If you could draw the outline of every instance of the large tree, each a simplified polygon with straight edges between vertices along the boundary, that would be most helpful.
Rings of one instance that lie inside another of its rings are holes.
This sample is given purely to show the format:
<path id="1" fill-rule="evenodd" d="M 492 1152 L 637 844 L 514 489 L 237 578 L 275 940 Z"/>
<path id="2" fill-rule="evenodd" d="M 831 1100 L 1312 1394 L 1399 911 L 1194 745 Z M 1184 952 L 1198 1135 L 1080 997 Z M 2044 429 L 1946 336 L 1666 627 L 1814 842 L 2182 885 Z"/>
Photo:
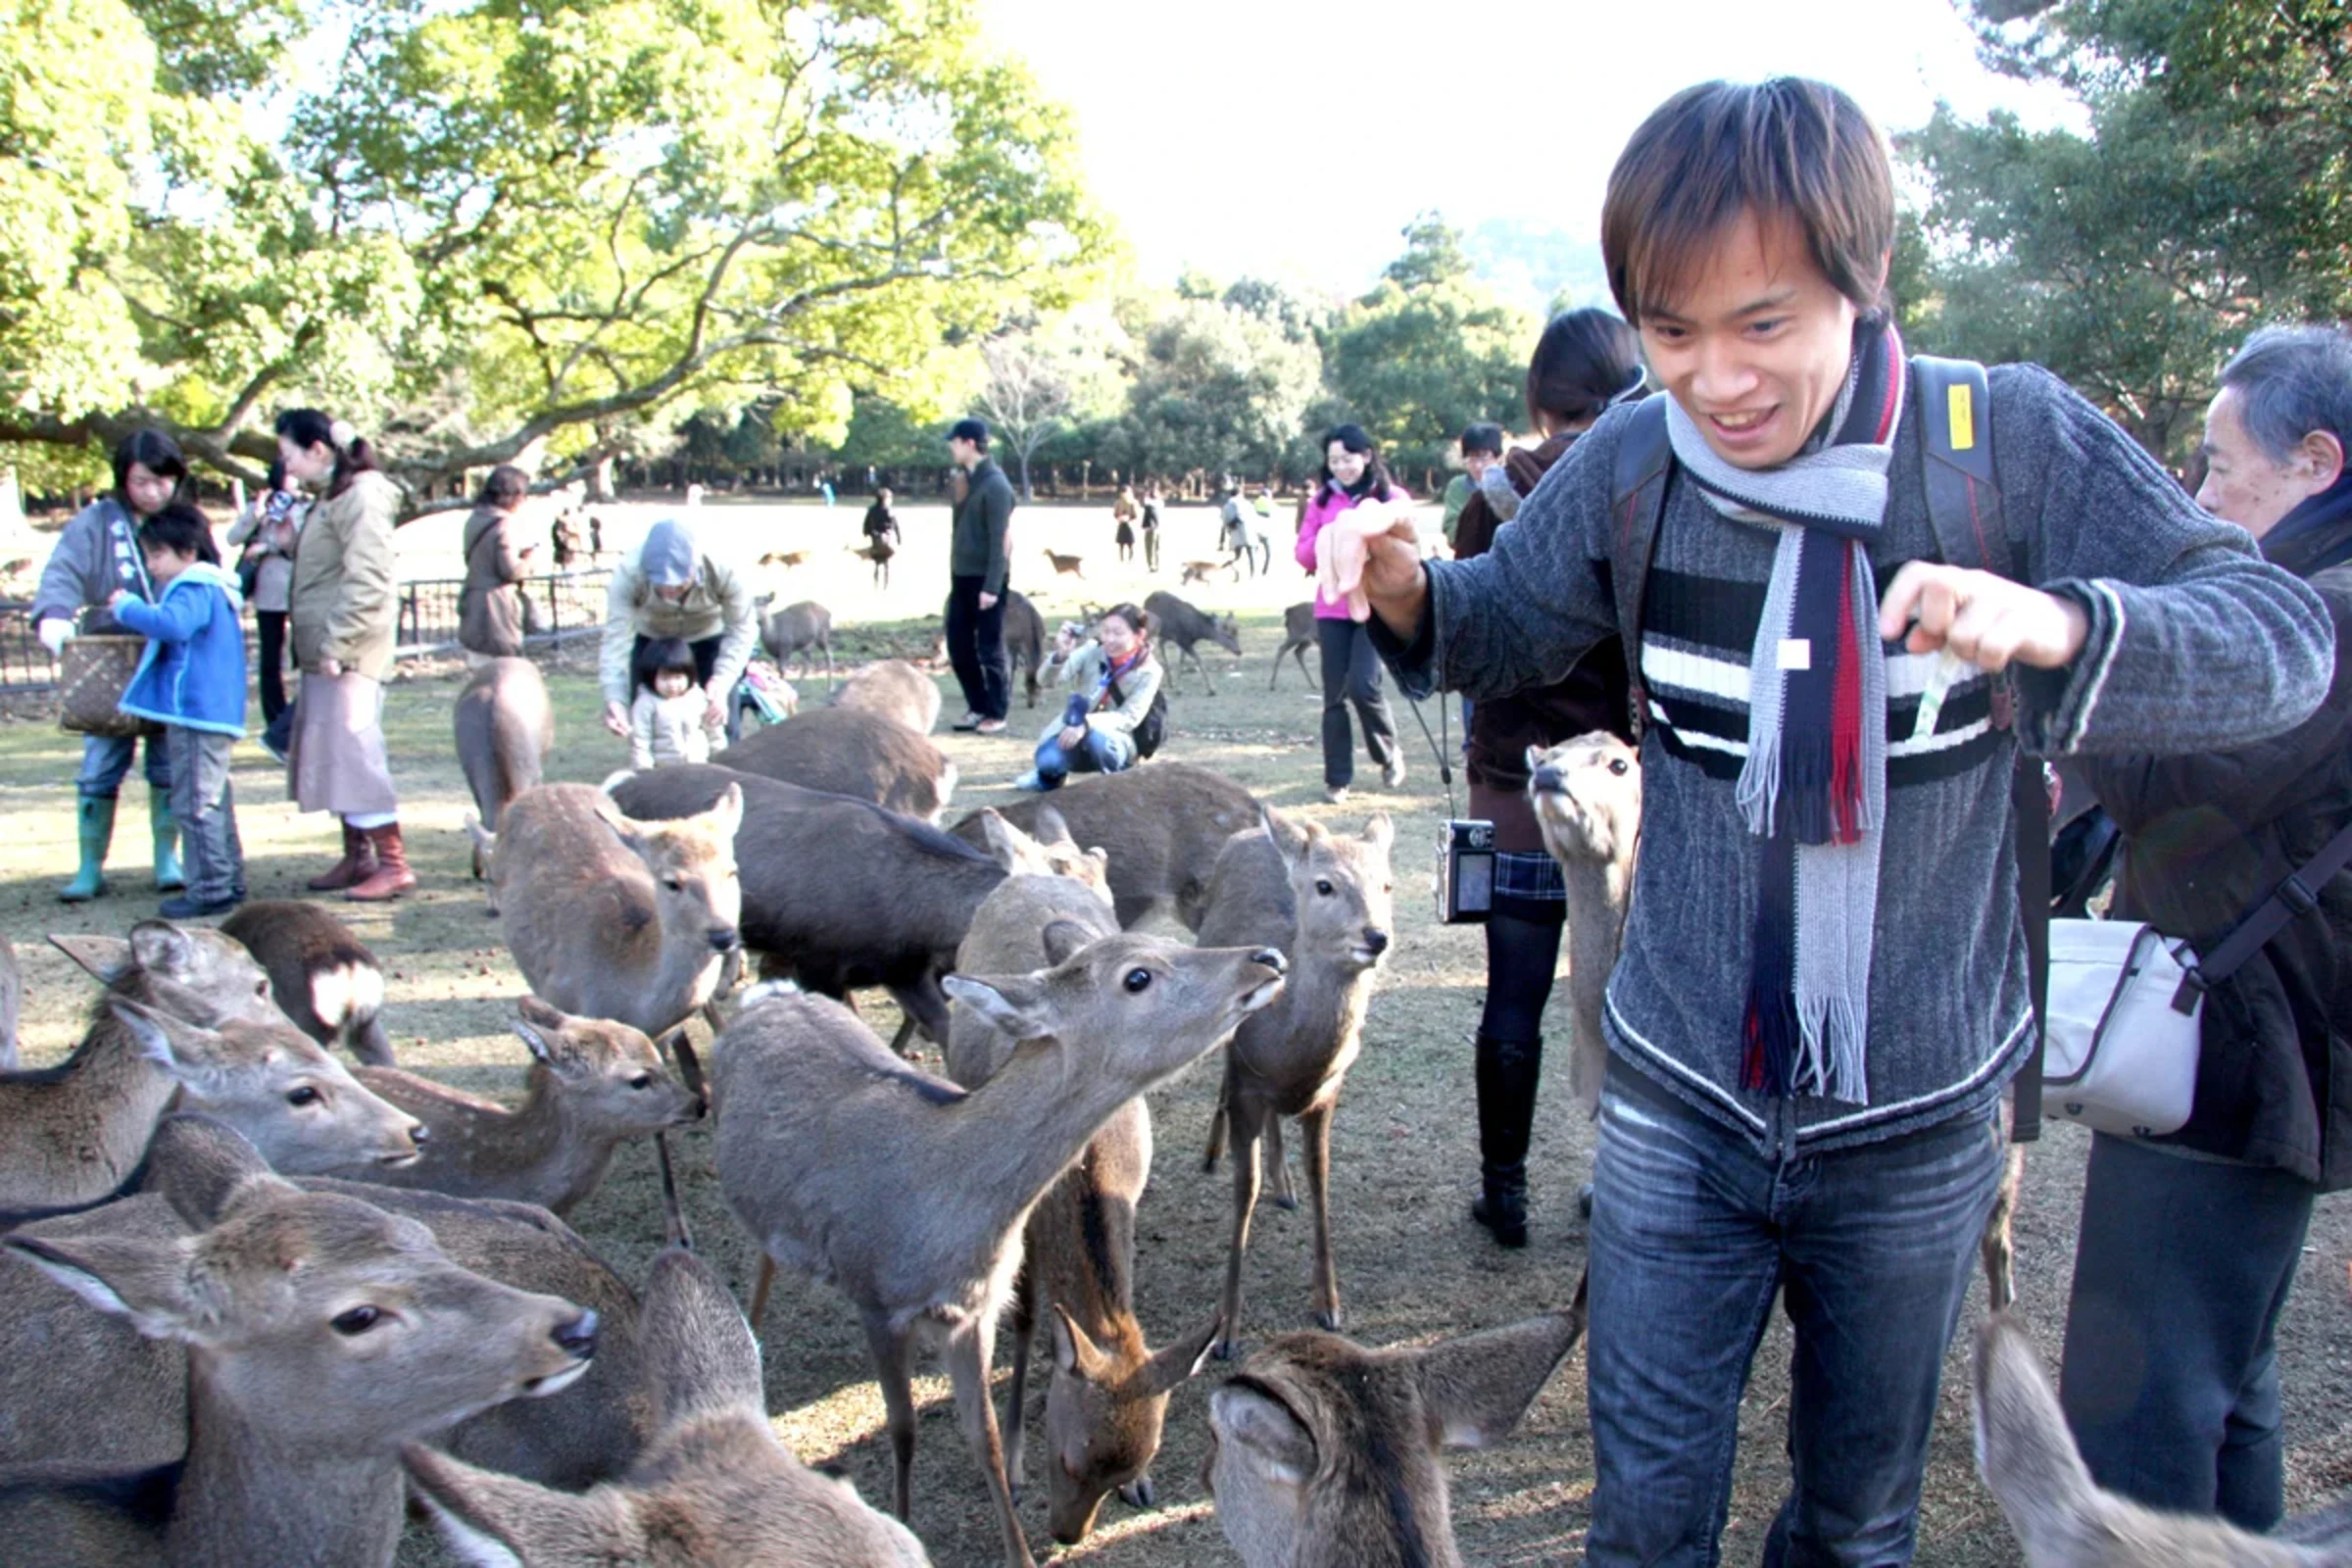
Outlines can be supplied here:
<path id="1" fill-rule="evenodd" d="M 1973 10 L 1987 60 L 2017 76 L 2059 83 L 2084 104 L 2088 133 L 2029 130 L 2012 115 L 1969 124 L 1945 108 L 1901 146 L 1932 186 L 1925 216 L 1934 294 L 1920 321 L 1922 340 L 1985 359 L 2031 359 L 2046 365 L 2103 405 L 2159 457 L 2181 462 L 2221 362 L 2251 326 L 2267 318 L 2339 318 L 2352 309 L 2352 207 L 2342 196 L 2352 172 L 2352 44 L 2341 0 L 1977 0 Z"/>
<path id="2" fill-rule="evenodd" d="M 1100 235 L 1076 178 L 1064 119 L 1017 66 L 987 51 L 972 0 L 406 0 L 357 13 L 311 13 L 349 27 L 333 71 L 283 117 L 264 121 L 243 84 L 270 80 L 268 70 L 181 73 L 172 65 L 187 32 L 212 14 L 188 0 L 73 0 L 152 44 L 103 63 L 156 61 L 146 119 L 167 106 L 176 127 L 167 188 L 141 189 L 150 161 L 126 132 L 103 159 L 130 188 L 77 223 L 70 251 L 124 299 L 100 346 L 136 342 L 127 367 L 12 391 L 0 440 L 84 444 L 159 416 L 224 467 L 266 455 L 269 407 L 313 400 L 387 433 L 396 475 L 419 490 L 480 466 L 540 453 L 589 461 L 619 447 L 648 413 L 702 401 L 760 402 L 778 435 L 841 436 L 854 386 L 923 405 L 956 338 L 985 334 L 1009 313 L 1062 302 Z M 87 37 L 56 38 L 37 28 L 63 68 Z M 23 134 L 16 101 L 0 134 Z M 267 142 L 244 126 L 282 124 Z"/>

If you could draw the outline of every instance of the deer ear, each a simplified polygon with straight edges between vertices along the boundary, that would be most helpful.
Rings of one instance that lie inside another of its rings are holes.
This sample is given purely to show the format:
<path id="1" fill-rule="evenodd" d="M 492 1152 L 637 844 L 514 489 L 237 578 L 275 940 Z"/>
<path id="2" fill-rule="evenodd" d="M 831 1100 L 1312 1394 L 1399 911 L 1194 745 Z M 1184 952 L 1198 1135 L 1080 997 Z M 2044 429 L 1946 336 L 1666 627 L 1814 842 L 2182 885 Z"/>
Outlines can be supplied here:
<path id="1" fill-rule="evenodd" d="M 1076 843 L 1062 815 L 1053 805 L 1041 805 L 1035 819 L 1035 830 L 1032 836 L 1041 844 L 1052 845 Z"/>
<path id="2" fill-rule="evenodd" d="M 1538 767 L 1544 753 L 1544 748 L 1532 744 L 1525 748 L 1524 759 L 1525 768 L 1531 775 Z"/>
<path id="3" fill-rule="evenodd" d="M 1099 1386 L 1107 1384 L 1115 1378 L 1117 1367 L 1083 1331 L 1060 1302 L 1052 1305 L 1051 1325 L 1055 1366 L 1066 1375 L 1074 1375 Z"/>
<path id="4" fill-rule="evenodd" d="M 212 1227 L 231 1207 L 236 1194 L 250 1181 L 276 1182 L 276 1178 L 254 1147 L 234 1129 L 208 1116 L 182 1112 L 166 1118 L 158 1127 L 147 1152 L 141 1190 L 160 1195 L 188 1225 L 200 1229 Z"/>
<path id="5" fill-rule="evenodd" d="M 131 944 L 122 939 L 96 935 L 53 935 L 48 938 L 52 946 L 72 959 L 102 984 L 111 984 L 128 970 L 132 962 Z"/>
<path id="6" fill-rule="evenodd" d="M 1135 1376 L 1134 1381 L 1140 1393 L 1148 1395 L 1165 1394 L 1199 1374 L 1207 1361 L 1222 1321 L 1221 1314 L 1214 1313 L 1191 1334 L 1155 1351 Z"/>
<path id="7" fill-rule="evenodd" d="M 1391 817 L 1386 812 L 1375 814 L 1367 823 L 1361 833 L 1362 841 L 1384 849 L 1390 848 L 1394 840 L 1394 829 Z"/>
<path id="8" fill-rule="evenodd" d="M 712 830 L 721 843 L 731 845 L 736 837 L 742 823 L 744 811 L 744 796 L 740 783 L 730 782 L 710 809 Z"/>
<path id="9" fill-rule="evenodd" d="M 536 1562 L 647 1560 L 646 1544 L 625 1494 L 609 1488 L 585 1495 L 563 1493 L 515 1478 L 477 1468 L 418 1445 L 409 1445 L 401 1452 L 413 1494 L 422 1501 L 450 1552 L 467 1568 L 518 1568 Z"/>
<path id="10" fill-rule="evenodd" d="M 194 1239 L 133 1234 L 102 1220 L 95 1228 L 71 1234 L 34 1236 L 20 1232 L 0 1243 L 99 1310 L 128 1319 L 143 1336 L 155 1339 L 195 1340 L 198 1310 L 188 1293 Z"/>
<path id="11" fill-rule="evenodd" d="M 1413 1363 L 1434 1444 L 1445 1446 L 1478 1447 L 1504 1435 L 1515 1427 L 1561 1360 L 1583 1335 L 1585 1321 L 1581 1293 L 1576 1307 L 1435 1345 L 1414 1354 Z"/>
<path id="12" fill-rule="evenodd" d="M 171 978 L 179 978 L 193 971 L 195 957 L 193 940 L 180 928 L 165 920 L 143 920 L 134 925 L 129 932 L 128 945 L 136 967 Z"/>
<path id="13" fill-rule="evenodd" d="M 1041 934 L 1044 953 L 1050 964 L 1056 967 L 1068 961 L 1092 942 L 1093 936 L 1085 927 L 1072 920 L 1054 919 L 1048 923 Z"/>
<path id="14" fill-rule="evenodd" d="M 1054 1032 L 1054 1020 L 1041 974 L 982 977 L 950 974 L 942 978 L 942 987 L 951 998 L 960 1002 L 1018 1043 L 1046 1037 Z"/>
<path id="15" fill-rule="evenodd" d="M 179 1077 L 191 1064 L 190 1055 L 182 1052 L 186 1037 L 194 1031 L 193 1027 L 126 998 L 115 997 L 107 1000 L 108 1010 L 129 1034 L 139 1055 Z"/>
<path id="16" fill-rule="evenodd" d="M 1311 1433 L 1280 1402 L 1248 1383 L 1228 1382 L 1210 1396 L 1210 1420 L 1218 1442 L 1233 1445 L 1265 1479 L 1292 1488 L 1302 1487 L 1316 1472 L 1316 1446 Z"/>
<path id="17" fill-rule="evenodd" d="M 668 1428 L 693 1413 L 737 1410 L 759 1412 L 764 1422 L 763 1386 L 760 1350 L 732 1296 L 698 1255 L 672 1246 L 657 1256 L 643 1300 L 640 1336 L 660 1427 Z"/>
<path id="18" fill-rule="evenodd" d="M 976 812 L 986 851 L 1007 873 L 1017 872 L 1024 859 L 1023 836 L 1000 813 L 992 808 L 982 808 Z"/>
<path id="19" fill-rule="evenodd" d="M 514 1032 L 525 1046 L 535 1062 L 555 1067 L 555 1050 L 537 1021 L 524 1017 L 518 1017 L 512 1026 Z"/>

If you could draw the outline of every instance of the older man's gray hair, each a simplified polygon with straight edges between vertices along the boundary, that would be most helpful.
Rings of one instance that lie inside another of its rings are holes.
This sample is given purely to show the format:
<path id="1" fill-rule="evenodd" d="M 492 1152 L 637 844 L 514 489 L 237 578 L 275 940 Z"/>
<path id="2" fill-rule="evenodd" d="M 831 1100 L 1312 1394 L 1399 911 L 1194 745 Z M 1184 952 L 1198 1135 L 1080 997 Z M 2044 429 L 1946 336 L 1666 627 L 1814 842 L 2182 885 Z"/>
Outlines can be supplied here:
<path id="1" fill-rule="evenodd" d="M 2313 431 L 2327 431 L 2352 454 L 2352 334 L 2337 326 L 2274 326 L 2253 334 L 2221 371 L 2221 386 L 2238 392 L 2240 419 L 2250 439 L 2275 463 L 2282 463 Z"/>

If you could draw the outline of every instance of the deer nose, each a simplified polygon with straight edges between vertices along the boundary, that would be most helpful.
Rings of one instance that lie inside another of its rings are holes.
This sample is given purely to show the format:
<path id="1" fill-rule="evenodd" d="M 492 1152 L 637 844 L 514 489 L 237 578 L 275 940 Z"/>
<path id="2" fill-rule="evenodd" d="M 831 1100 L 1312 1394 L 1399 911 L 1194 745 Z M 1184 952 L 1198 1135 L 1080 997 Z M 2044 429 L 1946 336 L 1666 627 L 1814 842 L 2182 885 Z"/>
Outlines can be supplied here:
<path id="1" fill-rule="evenodd" d="M 1384 953 L 1390 944 L 1390 934 L 1385 930 L 1375 927 L 1366 927 L 1363 934 L 1364 945 L 1371 954 L 1378 956 Z"/>
<path id="2" fill-rule="evenodd" d="M 1532 786 L 1538 793 L 1561 793 L 1564 789 L 1564 777 L 1556 766 L 1544 765 L 1537 768 L 1532 775 Z"/>
<path id="3" fill-rule="evenodd" d="M 420 1122 L 410 1127 L 409 1134 L 412 1144 L 421 1147 L 429 1140 L 429 1126 Z"/>
<path id="4" fill-rule="evenodd" d="M 560 1347 L 577 1359 L 589 1359 L 594 1353 L 600 1318 L 594 1309 L 584 1309 L 578 1317 L 556 1327 L 551 1335 Z"/>
<path id="5" fill-rule="evenodd" d="M 1287 959 L 1280 951 L 1270 948 L 1261 948 L 1250 955 L 1251 961 L 1274 972 L 1277 976 L 1287 974 Z"/>
<path id="6" fill-rule="evenodd" d="M 739 944 L 739 932 L 735 926 L 719 926 L 710 928 L 707 932 L 707 940 L 712 949 L 721 953 L 732 952 Z"/>

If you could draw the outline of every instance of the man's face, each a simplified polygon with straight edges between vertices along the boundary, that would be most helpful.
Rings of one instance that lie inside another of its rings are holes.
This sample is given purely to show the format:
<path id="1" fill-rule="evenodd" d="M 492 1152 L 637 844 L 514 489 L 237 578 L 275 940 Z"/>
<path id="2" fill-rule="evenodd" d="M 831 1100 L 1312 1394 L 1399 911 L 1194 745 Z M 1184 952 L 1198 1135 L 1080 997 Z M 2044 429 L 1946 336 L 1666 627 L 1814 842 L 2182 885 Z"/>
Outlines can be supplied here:
<path id="1" fill-rule="evenodd" d="M 2328 488 L 2342 467 L 2340 448 L 2326 462 L 2314 454 L 2312 440 L 2290 451 L 2284 462 L 2276 461 L 2251 437 L 2243 422 L 2240 393 L 2233 387 L 2224 389 L 2210 405 L 2201 451 L 2207 470 L 2196 497 L 2198 504 L 2219 517 L 2239 525 L 2259 540 L 2307 498 Z"/>
<path id="2" fill-rule="evenodd" d="M 1464 469 L 1474 487 L 1481 485 L 1485 474 L 1489 467 L 1498 460 L 1495 455 L 1480 451 L 1472 451 L 1464 454 L 1462 460 Z"/>
<path id="3" fill-rule="evenodd" d="M 1796 223 L 1782 219 L 1765 225 L 1745 212 L 1722 229 L 1670 307 L 1643 310 L 1640 335 L 1654 372 L 1720 458 L 1742 469 L 1770 468 L 1793 458 L 1838 398 L 1846 379 L 1858 311 L 1814 264 Z"/>
<path id="4" fill-rule="evenodd" d="M 161 511 L 171 501 L 178 482 L 170 476 L 156 473 L 144 465 L 134 461 L 125 471 L 123 483 L 124 498 L 133 516 L 143 519 Z"/>
<path id="5" fill-rule="evenodd" d="M 967 439 L 952 436 L 947 440 L 952 462 L 958 466 L 968 469 L 975 466 L 978 456 L 978 449 L 975 443 Z"/>

